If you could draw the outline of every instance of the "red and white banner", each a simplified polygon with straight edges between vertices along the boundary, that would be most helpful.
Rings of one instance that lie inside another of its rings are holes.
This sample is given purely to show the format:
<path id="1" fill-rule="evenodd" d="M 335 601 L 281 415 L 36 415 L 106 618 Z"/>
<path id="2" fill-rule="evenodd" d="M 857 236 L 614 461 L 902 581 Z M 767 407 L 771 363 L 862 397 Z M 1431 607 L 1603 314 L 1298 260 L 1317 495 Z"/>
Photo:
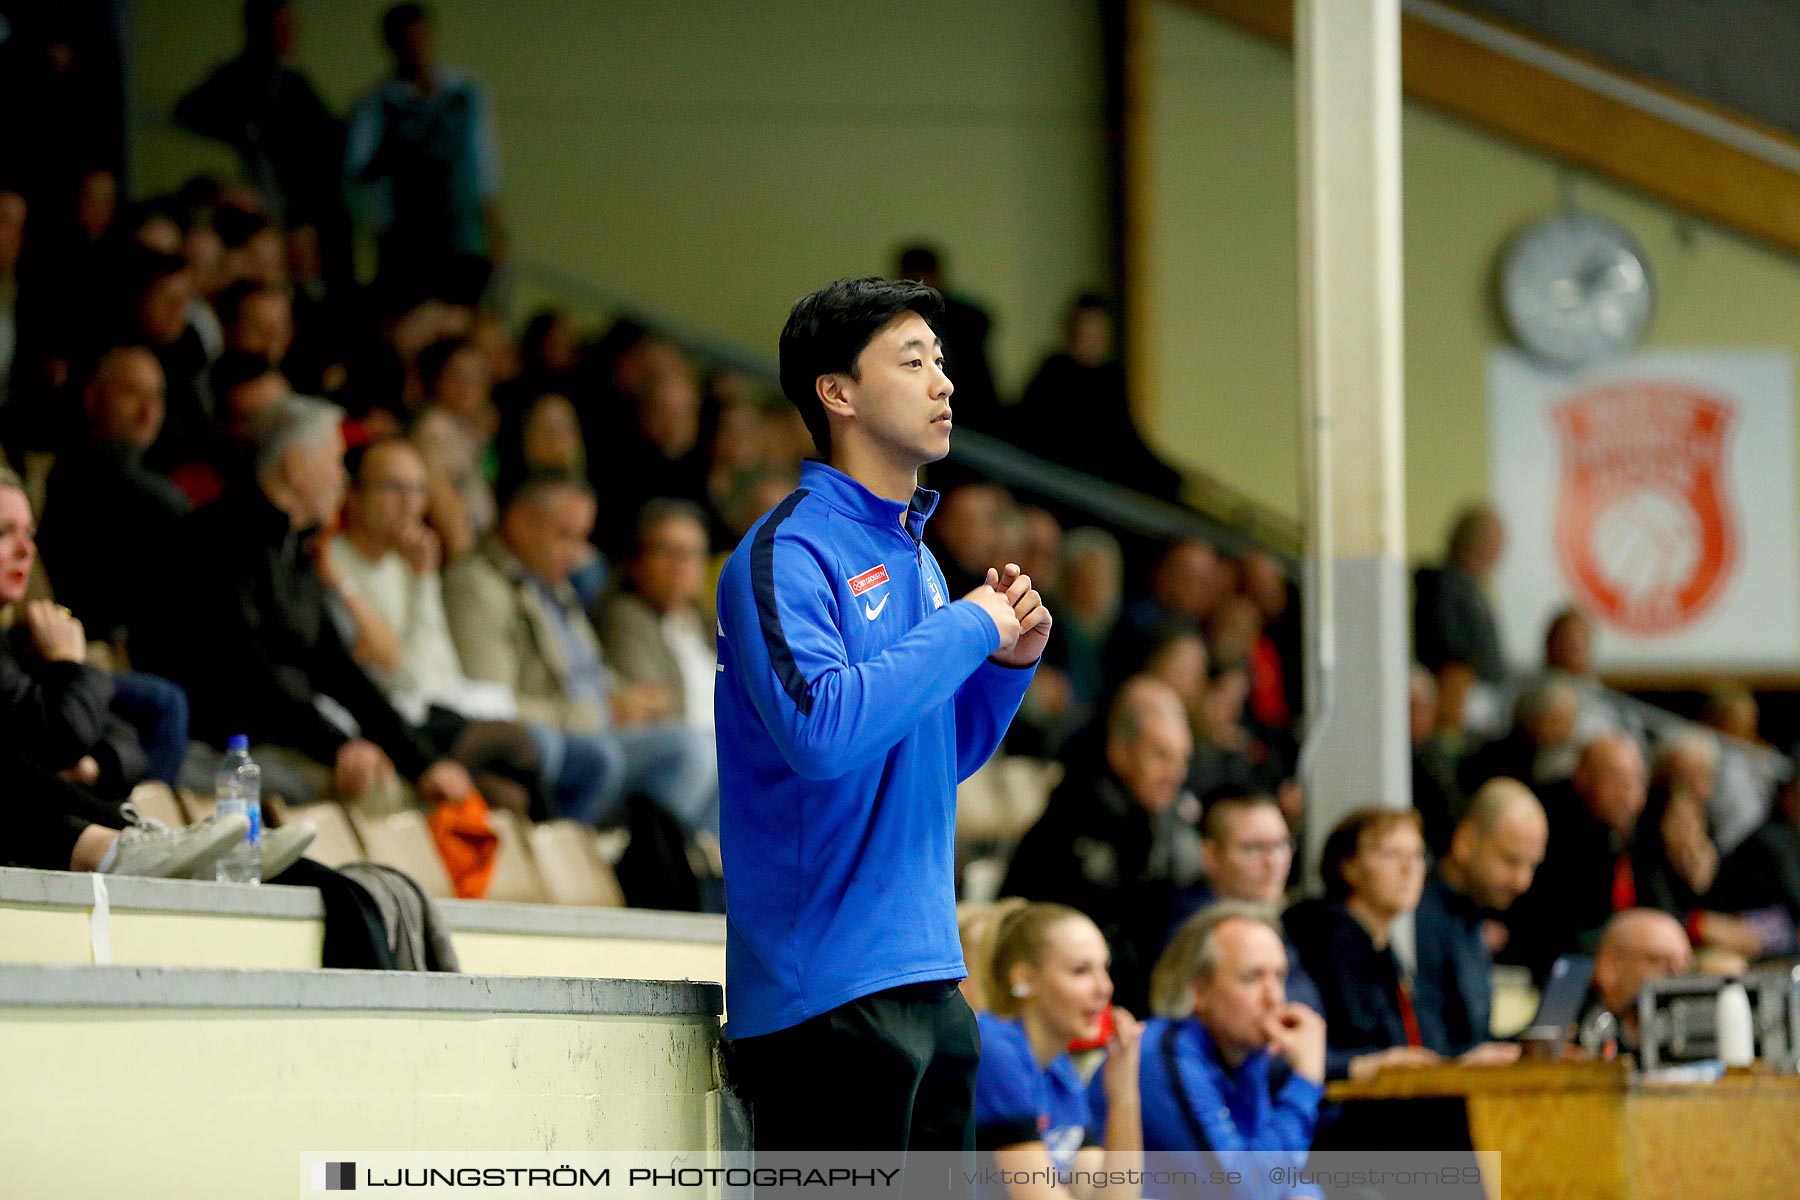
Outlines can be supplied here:
<path id="1" fill-rule="evenodd" d="M 1489 361 L 1488 403 L 1491 494 L 1508 527 L 1507 548 L 1498 572 L 1496 600 L 1509 656 L 1520 666 L 1540 665 L 1545 625 L 1557 609 L 1572 602 L 1596 618 L 1596 660 L 1602 668 L 1736 669 L 1800 665 L 1800 568 L 1797 564 L 1794 400 L 1791 358 L 1784 350 L 1652 351 L 1573 375 L 1548 371 L 1513 350 L 1497 350 Z"/>

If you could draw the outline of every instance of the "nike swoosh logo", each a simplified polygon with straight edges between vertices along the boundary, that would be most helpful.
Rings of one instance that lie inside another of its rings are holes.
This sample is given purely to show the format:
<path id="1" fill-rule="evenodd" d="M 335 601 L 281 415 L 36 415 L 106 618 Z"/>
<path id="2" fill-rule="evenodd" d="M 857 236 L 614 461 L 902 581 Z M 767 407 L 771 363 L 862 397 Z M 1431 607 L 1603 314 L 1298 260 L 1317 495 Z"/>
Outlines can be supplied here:
<path id="1" fill-rule="evenodd" d="M 879 605 L 870 606 L 866 600 L 864 610 L 867 620 L 872 621 L 879 617 L 891 596 L 891 594 L 884 596 Z"/>

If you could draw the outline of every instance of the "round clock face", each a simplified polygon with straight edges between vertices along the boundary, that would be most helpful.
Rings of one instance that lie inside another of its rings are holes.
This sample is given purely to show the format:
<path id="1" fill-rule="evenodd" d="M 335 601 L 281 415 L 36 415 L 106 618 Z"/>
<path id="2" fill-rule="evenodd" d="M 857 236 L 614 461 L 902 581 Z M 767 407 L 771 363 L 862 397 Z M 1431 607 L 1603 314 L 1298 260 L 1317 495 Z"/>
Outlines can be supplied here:
<path id="1" fill-rule="evenodd" d="M 1653 286 L 1644 254 L 1633 238 L 1617 224 L 1595 215 L 1579 213 L 1548 218 L 1531 226 L 1508 247 L 1500 281 L 1502 308 L 1513 336 L 1532 355 L 1552 365 L 1569 369 L 1631 350 L 1643 336 L 1653 312 Z"/>

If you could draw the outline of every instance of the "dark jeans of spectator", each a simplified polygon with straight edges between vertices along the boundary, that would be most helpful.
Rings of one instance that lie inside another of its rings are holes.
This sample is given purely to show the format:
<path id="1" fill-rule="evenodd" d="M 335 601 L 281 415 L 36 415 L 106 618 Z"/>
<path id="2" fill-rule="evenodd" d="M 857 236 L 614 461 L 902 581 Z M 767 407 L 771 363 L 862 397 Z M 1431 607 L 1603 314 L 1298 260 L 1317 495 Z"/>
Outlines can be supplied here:
<path id="1" fill-rule="evenodd" d="M 158 676 L 137 672 L 121 672 L 114 675 L 114 689 L 111 711 L 135 729 L 146 756 L 146 777 L 175 787 L 178 783 L 182 762 L 188 747 L 189 710 L 187 697 L 181 686 Z"/>

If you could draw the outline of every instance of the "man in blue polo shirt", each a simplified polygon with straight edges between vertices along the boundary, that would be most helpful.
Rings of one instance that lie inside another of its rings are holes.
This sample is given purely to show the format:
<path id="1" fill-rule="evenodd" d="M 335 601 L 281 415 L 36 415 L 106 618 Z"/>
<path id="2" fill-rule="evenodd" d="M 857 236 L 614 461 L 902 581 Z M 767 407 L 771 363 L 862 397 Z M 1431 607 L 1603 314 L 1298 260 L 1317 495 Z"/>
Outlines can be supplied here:
<path id="1" fill-rule="evenodd" d="M 921 538 L 938 496 L 917 486 L 918 469 L 949 453 L 952 390 L 933 323 L 942 312 L 939 294 L 919 284 L 859 278 L 831 284 L 796 304 L 780 337 L 781 379 L 825 460 L 804 463 L 799 487 L 752 528 L 726 564 L 719 587 L 719 672 L 716 700 L 727 916 L 727 995 L 732 1078 L 749 1111 L 757 1150 L 973 1150 L 972 1104 L 979 1040 L 975 1018 L 955 985 L 965 974 L 954 908 L 955 786 L 991 757 L 1026 690 L 1053 623 L 1029 578 L 1007 563 L 961 600 L 948 596 L 944 576 Z"/>

